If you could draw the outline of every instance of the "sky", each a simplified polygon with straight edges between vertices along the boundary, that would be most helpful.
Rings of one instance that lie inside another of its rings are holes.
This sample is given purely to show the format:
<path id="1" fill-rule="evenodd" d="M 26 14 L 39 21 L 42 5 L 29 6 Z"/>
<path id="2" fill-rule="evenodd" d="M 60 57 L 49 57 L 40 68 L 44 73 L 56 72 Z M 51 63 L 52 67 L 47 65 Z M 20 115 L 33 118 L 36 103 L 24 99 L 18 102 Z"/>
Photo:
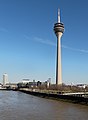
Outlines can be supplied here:
<path id="1" fill-rule="evenodd" d="M 54 83 L 57 81 L 55 79 L 56 75 L 56 43 L 57 39 L 54 33 L 53 29 L 54 25 L 57 21 L 57 14 L 58 8 L 60 8 L 61 14 L 61 22 L 64 23 L 65 29 L 61 42 L 62 42 L 62 73 L 63 83 L 68 84 L 74 83 L 72 84 L 84 83 L 88 84 L 88 12 L 88 0 L 0 0 L 0 82 L 2 82 L 4 72 L 5 73 L 7 73 L 9 78 L 9 82 L 18 82 L 23 80 L 21 79 L 30 79 L 31 82 L 34 78 L 37 82 L 39 80 L 43 82 L 49 78 L 51 78 L 51 82 Z"/>

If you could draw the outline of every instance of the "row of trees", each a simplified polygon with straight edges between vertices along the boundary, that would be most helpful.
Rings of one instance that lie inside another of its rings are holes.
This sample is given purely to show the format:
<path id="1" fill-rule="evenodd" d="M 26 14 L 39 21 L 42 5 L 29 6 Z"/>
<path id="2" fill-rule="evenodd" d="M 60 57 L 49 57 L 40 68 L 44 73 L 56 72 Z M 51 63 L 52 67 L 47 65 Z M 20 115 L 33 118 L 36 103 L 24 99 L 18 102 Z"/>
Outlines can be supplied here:
<path id="1" fill-rule="evenodd" d="M 86 88 L 76 86 L 64 85 L 66 84 L 58 85 L 58 86 L 54 84 L 48 86 L 45 84 L 41 84 L 41 82 L 37 82 L 37 84 L 23 83 L 19 83 L 17 84 L 18 88 L 28 88 L 35 89 L 46 90 L 50 90 L 64 92 L 82 92 L 86 91 L 84 92 L 88 91 L 88 86 L 84 87 Z"/>

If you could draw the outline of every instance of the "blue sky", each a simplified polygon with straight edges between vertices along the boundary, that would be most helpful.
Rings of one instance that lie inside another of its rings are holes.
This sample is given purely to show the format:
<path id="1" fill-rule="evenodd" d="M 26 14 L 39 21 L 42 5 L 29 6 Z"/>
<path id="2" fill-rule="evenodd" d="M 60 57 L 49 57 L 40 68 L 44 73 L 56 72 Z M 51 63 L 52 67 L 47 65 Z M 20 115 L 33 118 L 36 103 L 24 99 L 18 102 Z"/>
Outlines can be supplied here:
<path id="1" fill-rule="evenodd" d="M 88 28 L 87 30 L 88 24 L 88 1 L 86 0 L 0 0 L 0 80 L 2 83 L 2 74 L 7 73 L 9 77 L 9 81 L 12 82 L 18 82 L 25 78 L 29 78 L 31 80 L 35 79 L 36 80 L 44 81 L 51 77 L 52 81 L 52 83 L 55 83 L 55 77 L 56 73 L 55 69 L 56 65 L 56 37 L 53 30 L 54 23 L 57 22 L 57 11 L 59 7 L 61 10 L 61 20 L 64 24 L 65 26 L 65 30 L 64 34 L 62 38 L 62 68 L 63 82 L 67 84 L 75 83 L 87 83 L 88 85 Z"/>

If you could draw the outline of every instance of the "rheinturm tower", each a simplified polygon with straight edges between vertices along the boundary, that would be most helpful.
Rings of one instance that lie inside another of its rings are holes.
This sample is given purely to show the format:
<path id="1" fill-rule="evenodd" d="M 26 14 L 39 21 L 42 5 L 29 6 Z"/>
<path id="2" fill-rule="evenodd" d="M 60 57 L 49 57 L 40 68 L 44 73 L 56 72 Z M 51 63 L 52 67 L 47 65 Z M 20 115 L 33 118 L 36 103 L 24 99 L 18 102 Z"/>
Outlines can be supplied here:
<path id="1" fill-rule="evenodd" d="M 60 22 L 60 9 L 58 9 L 58 22 L 54 24 L 54 31 L 57 37 L 57 57 L 56 61 L 57 59 L 56 68 L 56 85 L 62 85 L 62 74 L 61 61 L 61 38 L 63 34 L 64 30 L 64 24 Z"/>

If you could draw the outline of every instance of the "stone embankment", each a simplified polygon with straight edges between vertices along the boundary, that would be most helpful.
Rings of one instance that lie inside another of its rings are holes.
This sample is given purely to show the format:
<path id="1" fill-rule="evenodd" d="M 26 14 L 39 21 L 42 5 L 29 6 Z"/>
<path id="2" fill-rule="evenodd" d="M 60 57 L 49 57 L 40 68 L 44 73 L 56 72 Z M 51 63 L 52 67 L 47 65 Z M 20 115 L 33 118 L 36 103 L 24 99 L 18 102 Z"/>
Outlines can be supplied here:
<path id="1" fill-rule="evenodd" d="M 46 98 L 58 100 L 70 102 L 75 103 L 88 105 L 88 95 L 83 96 L 81 95 L 82 96 L 78 95 L 71 95 L 67 94 L 55 93 L 49 93 L 46 89 L 45 91 L 43 90 L 44 91 L 38 90 L 34 90 L 36 89 L 31 90 L 33 89 L 22 88 L 20 89 L 19 90 L 19 91 L 32 95 L 41 97 Z"/>

